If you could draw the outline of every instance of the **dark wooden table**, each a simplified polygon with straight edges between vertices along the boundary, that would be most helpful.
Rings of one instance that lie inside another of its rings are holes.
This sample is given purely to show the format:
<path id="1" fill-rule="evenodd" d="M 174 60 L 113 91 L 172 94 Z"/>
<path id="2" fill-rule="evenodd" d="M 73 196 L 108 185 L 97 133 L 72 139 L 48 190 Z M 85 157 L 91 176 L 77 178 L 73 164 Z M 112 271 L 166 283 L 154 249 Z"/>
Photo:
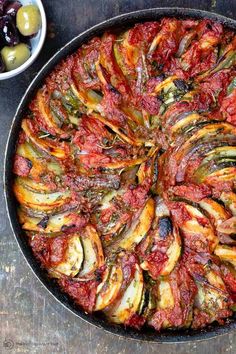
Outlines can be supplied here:
<path id="1" fill-rule="evenodd" d="M 236 19 L 236 0 L 168 0 L 164 1 L 150 0 L 43 0 L 48 20 L 48 36 L 44 47 L 40 56 L 33 66 L 24 73 L 13 79 L 5 81 L 0 81 L 0 156 L 1 160 L 0 165 L 0 247 L 1 251 L 0 262 L 0 282 L 1 286 L 0 299 L 0 353 L 43 353 L 47 354 L 60 353 L 82 354 L 99 353 L 162 353 L 198 353 L 204 354 L 227 353 L 231 354 L 236 353 L 236 333 L 203 342 L 171 345 L 160 345 L 127 340 L 104 332 L 82 321 L 61 306 L 42 286 L 28 267 L 13 237 L 6 214 L 4 202 L 2 177 L 3 173 L 3 158 L 7 136 L 13 115 L 24 91 L 43 64 L 64 44 L 79 33 L 93 25 L 118 14 L 140 9 L 160 6 L 176 6 L 202 9 L 219 13 Z"/>

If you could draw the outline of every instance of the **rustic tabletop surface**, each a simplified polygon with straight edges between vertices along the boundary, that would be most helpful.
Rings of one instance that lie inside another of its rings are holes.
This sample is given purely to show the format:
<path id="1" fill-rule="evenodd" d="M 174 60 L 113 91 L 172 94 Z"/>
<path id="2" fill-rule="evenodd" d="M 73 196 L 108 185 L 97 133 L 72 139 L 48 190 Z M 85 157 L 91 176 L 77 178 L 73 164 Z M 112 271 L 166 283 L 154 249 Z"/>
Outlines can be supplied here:
<path id="1" fill-rule="evenodd" d="M 168 6 L 177 6 L 202 9 L 219 13 L 232 18 L 236 18 L 236 0 L 167 0 L 163 1 L 153 0 L 43 0 L 48 20 L 48 33 L 45 45 L 39 58 L 32 67 L 16 78 L 5 81 L 0 81 L 0 115 L 1 119 L 0 134 L 0 189 L 0 247 L 1 251 L 0 262 L 0 353 L 43 353 L 47 354 L 60 353 L 78 354 L 109 353 L 115 354 L 122 353 L 179 353 L 198 353 L 204 354 L 227 353 L 232 354 L 236 352 L 236 333 L 227 335 L 203 342 L 196 342 L 172 345 L 143 343 L 120 338 L 96 328 L 82 321 L 61 306 L 38 281 L 27 265 L 14 239 L 6 214 L 3 193 L 3 158 L 8 131 L 17 106 L 25 90 L 40 68 L 59 48 L 76 35 L 91 26 L 116 15 L 127 12 L 145 8 Z"/>

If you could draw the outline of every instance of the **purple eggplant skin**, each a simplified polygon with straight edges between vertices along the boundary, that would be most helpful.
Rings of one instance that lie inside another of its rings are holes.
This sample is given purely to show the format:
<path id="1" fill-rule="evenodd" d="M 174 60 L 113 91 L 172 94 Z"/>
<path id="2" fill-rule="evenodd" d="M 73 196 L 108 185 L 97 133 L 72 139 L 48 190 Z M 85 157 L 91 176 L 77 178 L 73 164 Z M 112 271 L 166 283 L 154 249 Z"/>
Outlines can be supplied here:
<path id="1" fill-rule="evenodd" d="M 4 13 L 5 7 L 8 5 L 9 1 L 10 0 L 0 0 L 0 15 L 1 17 Z"/>
<path id="2" fill-rule="evenodd" d="M 11 17 L 7 15 L 0 18 L 0 36 L 4 41 L 6 46 L 14 46 L 18 44 L 19 44 L 19 35 L 16 26 L 13 21 Z"/>
<path id="3" fill-rule="evenodd" d="M 5 65 L 2 59 L 1 54 L 0 57 L 0 73 L 1 73 L 5 72 L 6 68 L 5 69 Z"/>
<path id="4" fill-rule="evenodd" d="M 7 1 L 7 3 L 4 8 L 4 14 L 7 15 L 8 15 L 14 18 L 16 17 L 17 12 L 22 5 L 19 1 Z"/>

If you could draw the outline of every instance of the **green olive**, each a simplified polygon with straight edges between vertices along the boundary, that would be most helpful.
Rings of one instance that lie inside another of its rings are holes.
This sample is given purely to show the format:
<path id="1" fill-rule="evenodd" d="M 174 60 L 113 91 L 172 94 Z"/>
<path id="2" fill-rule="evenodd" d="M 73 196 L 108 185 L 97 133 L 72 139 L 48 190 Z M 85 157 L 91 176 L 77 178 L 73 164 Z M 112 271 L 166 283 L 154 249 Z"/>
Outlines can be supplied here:
<path id="1" fill-rule="evenodd" d="M 23 64 L 30 56 L 31 55 L 29 47 L 25 44 L 21 43 L 15 46 L 11 47 L 9 47 L 5 46 L 1 51 L 2 58 L 6 67 L 6 70 L 9 71 L 15 69 Z"/>
<path id="2" fill-rule="evenodd" d="M 16 24 L 18 29 L 23 36 L 30 36 L 36 33 L 37 33 L 41 26 L 41 17 L 40 12 L 37 6 L 33 5 L 25 5 L 27 6 L 23 6 L 18 10 L 16 18 Z"/>

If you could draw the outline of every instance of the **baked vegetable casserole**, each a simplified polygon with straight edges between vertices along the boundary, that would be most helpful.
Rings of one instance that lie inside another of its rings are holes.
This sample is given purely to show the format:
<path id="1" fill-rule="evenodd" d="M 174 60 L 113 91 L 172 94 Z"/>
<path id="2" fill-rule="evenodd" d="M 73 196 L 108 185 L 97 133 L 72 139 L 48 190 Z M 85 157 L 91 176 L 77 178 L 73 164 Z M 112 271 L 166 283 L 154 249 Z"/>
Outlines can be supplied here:
<path id="1" fill-rule="evenodd" d="M 102 312 L 108 321 L 139 329 L 143 326 L 151 326 L 157 330 L 183 328 L 202 328 L 215 321 L 223 325 L 236 309 L 236 65 L 236 37 L 234 32 L 211 20 L 164 18 L 160 21 L 140 23 L 120 33 L 109 32 L 92 39 L 54 68 L 36 94 L 25 113 L 17 143 L 13 171 L 15 175 L 13 188 L 18 204 L 18 217 L 24 233 L 35 256 L 50 278 L 87 313 Z"/>

